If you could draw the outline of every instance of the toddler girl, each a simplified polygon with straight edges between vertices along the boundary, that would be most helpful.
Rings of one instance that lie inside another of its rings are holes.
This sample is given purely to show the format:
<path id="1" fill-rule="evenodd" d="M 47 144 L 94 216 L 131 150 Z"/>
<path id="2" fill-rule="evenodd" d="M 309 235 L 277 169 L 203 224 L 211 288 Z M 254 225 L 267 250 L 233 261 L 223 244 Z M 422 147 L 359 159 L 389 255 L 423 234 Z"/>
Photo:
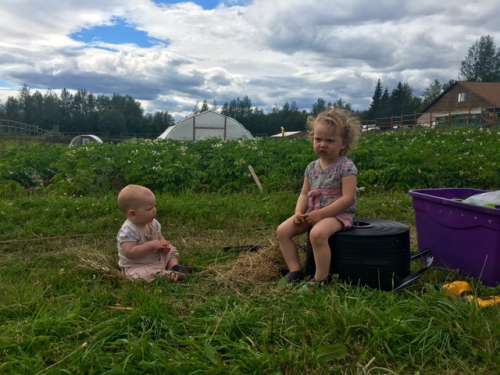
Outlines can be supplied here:
<path id="1" fill-rule="evenodd" d="M 282 223 L 277 229 L 277 236 L 281 252 L 289 270 L 285 278 L 289 282 L 299 282 L 303 277 L 297 251 L 293 237 L 310 229 L 309 237 L 313 250 L 316 269 L 313 282 L 324 282 L 328 281 L 331 256 L 328 240 L 334 233 L 351 227 L 355 210 L 355 199 L 357 179 L 357 169 L 353 162 L 345 156 L 353 146 L 359 134 L 359 121 L 348 112 L 340 109 L 331 109 L 320 113 L 310 124 L 314 152 L 320 157 L 308 165 L 305 171 L 303 186 L 295 207 L 295 214 Z"/>
<path id="2" fill-rule="evenodd" d="M 117 236 L 117 243 L 120 267 L 128 279 L 141 279 L 149 282 L 158 277 L 163 277 L 174 282 L 183 281 L 186 277 L 183 272 L 188 271 L 190 267 L 179 265 L 177 249 L 162 236 L 160 223 L 156 219 L 156 202 L 154 193 L 148 188 L 138 185 L 126 185 L 119 193 L 117 201 L 119 207 L 127 218 L 120 229 Z"/>

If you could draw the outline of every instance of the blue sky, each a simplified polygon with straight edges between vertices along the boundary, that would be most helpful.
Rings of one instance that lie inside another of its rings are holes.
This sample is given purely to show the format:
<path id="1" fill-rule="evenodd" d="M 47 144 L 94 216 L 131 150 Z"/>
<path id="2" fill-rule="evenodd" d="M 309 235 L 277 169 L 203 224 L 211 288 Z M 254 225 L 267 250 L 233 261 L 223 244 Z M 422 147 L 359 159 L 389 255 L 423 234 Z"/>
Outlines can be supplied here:
<path id="1" fill-rule="evenodd" d="M 379 78 L 390 91 L 400 81 L 409 83 L 418 96 L 436 79 L 442 82 L 459 78 L 460 64 L 471 45 L 483 35 L 491 35 L 500 46 L 500 2 L 493 0 L 461 3 L 459 7 L 453 0 L 411 0 L 226 0 L 222 1 L 100 0 L 25 0 L 27 1 L 0 1 L 0 103 L 15 95 L 24 83 L 34 90 L 58 92 L 64 88 L 71 90 L 84 89 L 95 94 L 109 95 L 115 93 L 130 95 L 140 101 L 146 112 L 168 111 L 176 116 L 188 115 L 196 103 L 216 101 L 219 105 L 247 94 L 255 105 L 267 111 L 286 102 L 295 102 L 300 109 L 309 109 L 319 96 L 328 101 L 342 100 L 361 110 L 369 106 L 375 85 Z"/>
<path id="2" fill-rule="evenodd" d="M 218 0 L 193 0 L 192 2 L 197 4 L 201 6 L 205 9 L 212 9 L 214 8 L 222 2 Z M 185 2 L 186 1 L 180 0 L 155 0 L 154 2 L 158 4 L 173 4 Z"/>
<path id="3" fill-rule="evenodd" d="M 168 41 L 156 39 L 149 36 L 147 32 L 138 29 L 133 25 L 129 23 L 123 18 L 117 17 L 111 20 L 111 24 L 89 27 L 81 30 L 70 35 L 74 39 L 87 43 L 94 43 L 101 42 L 115 44 L 123 44 L 132 43 L 142 47 L 150 47 L 159 43 L 167 43 Z M 190 2 L 196 4 L 205 9 L 213 9 L 222 4 L 243 4 L 248 1 L 239 1 L 201 0 L 193 0 Z M 161 5 L 173 5 L 187 2 L 183 0 L 154 0 L 154 3 Z"/>
<path id="4" fill-rule="evenodd" d="M 138 29 L 121 18 L 112 18 L 112 24 L 92 27 L 83 29 L 70 35 L 70 37 L 82 42 L 91 44 L 101 42 L 111 44 L 126 44 L 131 43 L 143 48 L 147 48 L 159 43 L 167 44 L 167 41 L 163 41 L 149 36 L 147 32 Z"/>

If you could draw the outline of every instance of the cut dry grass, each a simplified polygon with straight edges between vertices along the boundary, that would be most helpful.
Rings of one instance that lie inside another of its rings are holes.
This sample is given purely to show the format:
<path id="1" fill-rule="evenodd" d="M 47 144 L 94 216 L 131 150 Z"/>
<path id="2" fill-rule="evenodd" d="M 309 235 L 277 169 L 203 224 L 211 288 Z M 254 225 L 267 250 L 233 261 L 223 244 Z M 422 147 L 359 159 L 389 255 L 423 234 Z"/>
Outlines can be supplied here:
<path id="1" fill-rule="evenodd" d="M 111 279 L 126 279 L 118 266 L 118 261 L 116 253 L 107 252 L 95 247 L 90 246 L 87 244 L 81 244 L 81 245 L 73 249 L 78 261 L 78 267 L 82 269 L 89 270 L 101 274 L 103 277 Z"/>
<path id="2" fill-rule="evenodd" d="M 260 284 L 278 280 L 282 274 L 282 270 L 287 268 L 277 243 L 275 240 L 267 240 L 267 244 L 257 251 L 241 253 L 235 260 L 225 264 L 219 264 L 208 267 L 207 272 L 215 275 L 215 279 L 217 283 L 227 286 L 233 286 L 245 284 Z"/>
<path id="3" fill-rule="evenodd" d="M 282 271 L 287 269 L 276 240 L 268 238 L 257 242 L 264 243 L 264 245 L 253 245 L 259 250 L 253 251 L 246 251 L 253 246 L 243 245 L 227 246 L 228 250 L 232 248 L 236 250 L 243 248 L 244 249 L 236 259 L 220 263 L 220 259 L 214 264 L 207 266 L 203 274 L 212 276 L 217 284 L 232 287 L 247 284 L 252 285 L 272 282 L 278 280 L 282 275 Z M 76 246 L 72 245 L 71 252 L 77 259 L 77 264 L 79 268 L 97 273 L 108 279 L 126 279 L 118 266 L 118 258 L 115 251 L 98 247 L 93 244 L 81 243 Z M 215 247 L 220 247 L 220 240 L 205 237 L 204 244 L 211 243 Z M 198 240 L 190 238 L 189 244 L 182 238 L 178 238 L 183 245 L 195 246 Z M 306 256 L 301 253 L 302 263 Z"/>

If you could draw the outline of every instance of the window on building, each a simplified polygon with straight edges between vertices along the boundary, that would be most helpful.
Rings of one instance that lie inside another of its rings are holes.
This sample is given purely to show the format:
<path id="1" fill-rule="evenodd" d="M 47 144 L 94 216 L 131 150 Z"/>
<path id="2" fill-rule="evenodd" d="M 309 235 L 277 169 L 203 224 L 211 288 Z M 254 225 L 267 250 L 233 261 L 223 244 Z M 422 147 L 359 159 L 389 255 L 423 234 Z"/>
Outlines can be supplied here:
<path id="1" fill-rule="evenodd" d="M 457 98 L 458 103 L 462 103 L 466 101 L 467 100 L 467 96 L 466 92 L 460 92 L 458 95 L 458 100 Z"/>

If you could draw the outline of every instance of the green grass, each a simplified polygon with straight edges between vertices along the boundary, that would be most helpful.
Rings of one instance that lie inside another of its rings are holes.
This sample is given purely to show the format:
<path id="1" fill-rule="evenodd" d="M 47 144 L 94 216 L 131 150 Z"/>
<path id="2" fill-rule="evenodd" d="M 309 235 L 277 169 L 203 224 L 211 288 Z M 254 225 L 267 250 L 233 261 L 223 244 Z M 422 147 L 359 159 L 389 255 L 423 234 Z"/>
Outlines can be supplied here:
<path id="1" fill-rule="evenodd" d="M 311 292 L 295 287 L 284 287 L 275 282 L 256 285 L 220 285 L 209 272 L 197 272 L 184 284 L 170 284 L 161 280 L 148 284 L 128 282 L 82 267 L 79 256 L 98 252 L 108 255 L 116 253 L 114 237 L 122 219 L 115 205 L 114 196 L 73 198 L 47 195 L 20 195 L 0 202 L 0 374 L 186 374 L 190 373 L 321 374 L 339 373 L 378 374 L 493 374 L 499 367 L 500 308 L 481 309 L 471 304 L 444 296 L 440 289 L 442 283 L 462 277 L 451 272 L 435 270 L 425 275 L 423 281 L 399 294 L 347 286 L 339 283 Z M 222 250 L 224 246 L 265 242 L 272 238 L 275 226 L 292 211 L 297 194 L 284 192 L 265 194 L 199 194 L 158 196 L 159 218 L 172 242 L 177 245 L 186 262 L 205 269 L 210 265 L 231 262 L 239 254 Z M 391 219 L 414 225 L 413 211 L 406 192 L 361 194 L 358 216 Z M 474 281 L 475 290 L 481 295 L 500 294 L 500 288 L 487 288 Z M 130 307 L 127 311 L 111 310 L 114 305 Z"/>

